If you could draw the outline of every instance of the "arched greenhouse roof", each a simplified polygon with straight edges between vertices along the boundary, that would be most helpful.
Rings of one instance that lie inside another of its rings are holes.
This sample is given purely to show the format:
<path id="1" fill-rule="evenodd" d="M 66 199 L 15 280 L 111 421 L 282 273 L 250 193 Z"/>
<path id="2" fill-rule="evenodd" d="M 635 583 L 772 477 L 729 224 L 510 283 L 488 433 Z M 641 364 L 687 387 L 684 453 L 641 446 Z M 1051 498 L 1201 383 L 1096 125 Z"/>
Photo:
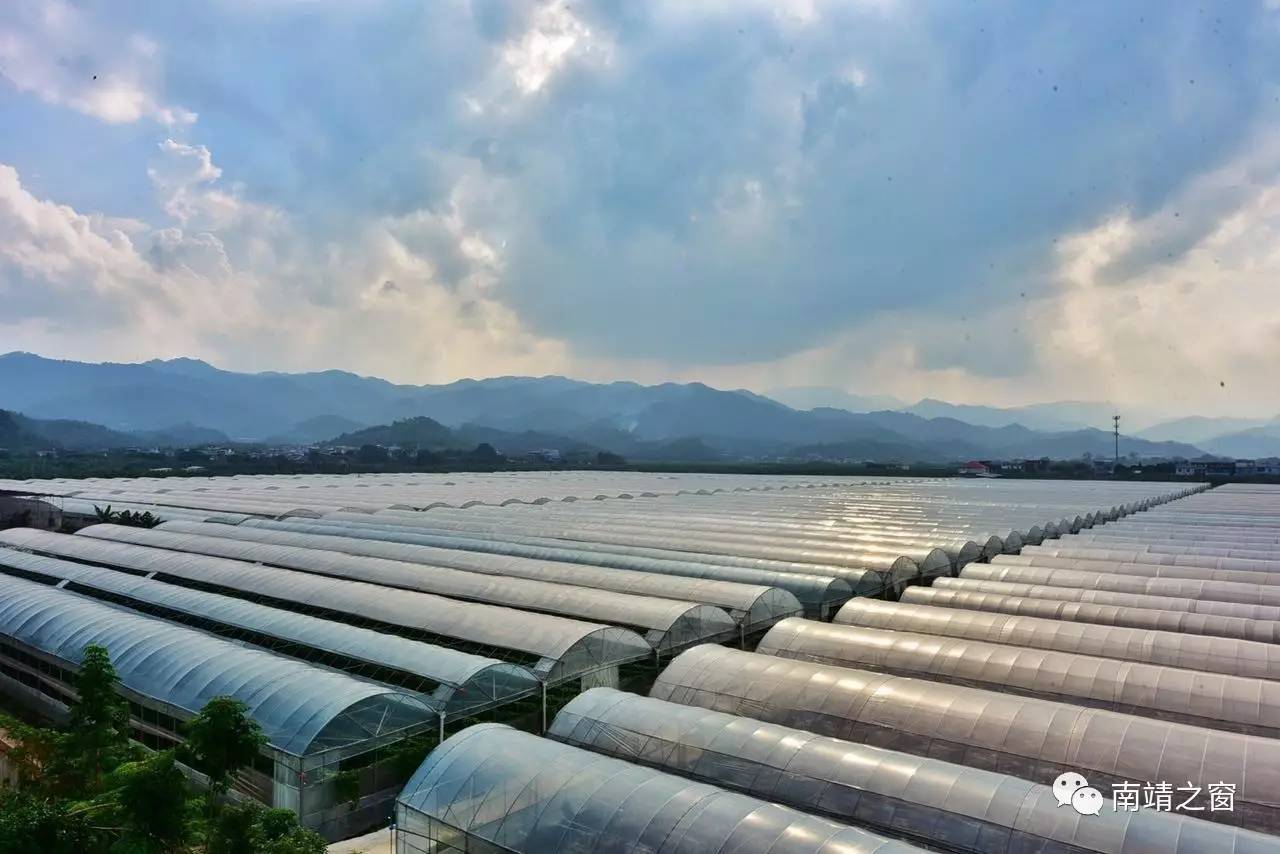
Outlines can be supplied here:
<path id="1" fill-rule="evenodd" d="M 698 642 L 727 639 L 738 634 L 734 622 L 722 608 L 690 601 L 622 593 L 568 584 L 502 576 L 315 549 L 113 525 L 94 525 L 77 532 L 78 537 L 181 553 L 212 556 L 420 592 L 477 603 L 516 608 L 532 612 L 594 621 L 644 632 L 653 648 L 671 652 Z"/>
<path id="2" fill-rule="evenodd" d="M 1274 850 L 1274 836 L 1147 809 L 1134 813 L 1106 809 L 1092 817 L 1061 809 L 1050 786 L 940 760 L 838 739 L 735 715 L 643 697 L 608 688 L 593 688 L 573 699 L 558 713 L 547 734 L 554 739 L 599 753 L 722 786 L 841 821 L 853 819 L 873 831 L 904 836 L 927 846 L 945 840 L 946 849 L 1001 854 L 1034 851 L 1044 854 L 1077 854 L 1086 851 L 1114 854 L 1233 852 L 1237 854 L 1263 854 Z"/>
<path id="3" fill-rule="evenodd" d="M 402 627 L 430 635 L 433 643 L 456 646 L 529 667 L 542 681 L 555 682 L 653 655 L 650 643 L 627 629 L 514 609 L 454 600 L 428 594 L 237 561 L 28 529 L 0 530 L 0 544 L 124 571 L 229 591 L 242 598 L 263 600 L 275 606 L 345 615 L 355 621 Z"/>
<path id="4" fill-rule="evenodd" d="M 0 634 L 69 664 L 78 665 L 88 644 L 106 646 L 124 688 L 194 715 L 216 696 L 230 696 L 245 703 L 251 716 L 258 722 L 272 747 L 296 757 L 349 746 L 390 733 L 424 728 L 435 723 L 435 713 L 416 696 L 250 647 L 89 599 L 78 594 L 11 577 L 0 584 Z"/>
<path id="5" fill-rule="evenodd" d="M 421 680 L 423 693 L 431 707 L 448 718 L 461 717 L 537 691 L 539 685 L 533 674 L 523 667 L 418 641 L 259 604 L 229 596 L 186 588 L 124 573 L 0 547 L 0 572 L 39 577 L 92 597 L 98 596 L 144 613 L 182 614 L 196 623 L 216 623 L 239 632 L 267 636 L 380 667 L 395 669 Z"/>
<path id="6" fill-rule="evenodd" d="M 1213 814 L 1214 819 L 1270 833 L 1280 830 L 1280 740 L 1220 731 L 1065 703 L 856 669 L 801 661 L 705 644 L 678 655 L 658 677 L 649 696 L 798 728 L 821 734 L 1009 773 L 1035 782 L 1049 783 L 1066 770 L 1081 773 L 1104 792 L 1118 782 L 1220 781 L 1236 785 L 1235 812 Z"/>
<path id="7" fill-rule="evenodd" d="M 701 854 L 732 851 L 736 854 L 905 854 L 922 850 L 911 845 L 774 804 L 524 733 L 502 725 L 480 724 L 461 731 L 434 749 L 403 789 L 397 801 L 397 831 L 411 846 L 434 822 L 446 826 L 459 849 L 469 849 L 464 837 L 477 838 L 510 851 L 533 854 L 558 851 L 649 852 L 656 854 Z"/>

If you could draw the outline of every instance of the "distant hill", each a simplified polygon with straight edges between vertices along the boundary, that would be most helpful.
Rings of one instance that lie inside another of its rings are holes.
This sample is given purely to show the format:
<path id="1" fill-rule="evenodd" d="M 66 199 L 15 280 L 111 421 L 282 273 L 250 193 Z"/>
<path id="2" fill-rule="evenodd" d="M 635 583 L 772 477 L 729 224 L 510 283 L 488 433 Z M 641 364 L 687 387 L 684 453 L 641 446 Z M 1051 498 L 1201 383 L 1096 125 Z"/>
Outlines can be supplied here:
<path id="1" fill-rule="evenodd" d="M 0 409 L 0 447 L 12 450 L 43 450 L 47 449 L 94 450 L 137 444 L 136 438 L 95 424 L 72 420 L 43 420 L 30 418 L 20 413 Z"/>
<path id="2" fill-rule="evenodd" d="M 131 434 L 133 444 L 155 446 L 165 448 L 184 448 L 208 445 L 224 445 L 230 443 L 229 437 L 221 431 L 196 425 L 185 423 L 158 430 L 138 431 Z"/>
<path id="3" fill-rule="evenodd" d="M 834 408 L 856 413 L 905 408 L 906 403 L 888 395 L 860 395 L 836 388 L 822 386 L 779 387 L 766 391 L 765 395 L 800 411 L 818 408 Z"/>
<path id="4" fill-rule="evenodd" d="M 369 425 L 351 419 L 335 415 L 319 415 L 301 421 L 285 432 L 269 436 L 263 441 L 270 445 L 306 445 L 318 443 L 346 433 L 357 431 Z"/>
<path id="5" fill-rule="evenodd" d="M 370 427 L 339 435 L 324 444 L 340 446 L 360 446 L 368 444 L 374 445 L 412 447 L 432 449 L 459 447 L 459 443 L 453 431 L 431 418 L 420 416 L 396 421 L 390 424 Z"/>
<path id="6" fill-rule="evenodd" d="M 1263 425 L 1216 436 L 1204 441 L 1199 444 L 1212 454 L 1237 458 L 1257 458 L 1280 457 L 1280 422 L 1271 422 Z"/>
<path id="7" fill-rule="evenodd" d="M 294 374 L 229 372 L 189 358 L 134 364 L 94 364 L 46 359 L 30 353 L 0 355 L 0 404 L 36 419 L 71 419 L 83 436 L 73 442 L 142 445 L 262 440 L 277 444 L 333 443 L 468 448 L 485 441 L 513 454 L 550 446 L 562 450 L 607 450 L 634 459 L 711 458 L 770 458 L 820 453 L 875 459 L 941 461 L 976 458 L 1108 456 L 1112 449 L 1110 433 L 1076 425 L 1060 428 L 1070 414 L 1110 412 L 1104 404 L 1062 403 L 1005 410 L 923 401 L 906 411 L 883 409 L 861 413 L 824 405 L 801 410 L 747 390 L 720 390 L 701 383 L 644 385 L 631 382 L 596 384 L 559 377 L 503 377 L 423 386 L 401 385 L 339 371 Z M 1121 453 L 1201 457 L 1200 447 L 1125 435 Z"/>

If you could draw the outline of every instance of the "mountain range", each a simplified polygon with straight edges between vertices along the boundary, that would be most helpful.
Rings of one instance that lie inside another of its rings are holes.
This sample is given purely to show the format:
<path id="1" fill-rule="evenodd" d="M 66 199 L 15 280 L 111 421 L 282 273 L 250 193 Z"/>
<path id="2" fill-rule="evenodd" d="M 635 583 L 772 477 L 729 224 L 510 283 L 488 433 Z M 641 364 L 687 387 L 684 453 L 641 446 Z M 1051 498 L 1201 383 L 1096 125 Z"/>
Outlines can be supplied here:
<path id="1" fill-rule="evenodd" d="M 226 371 L 194 359 L 155 360 L 138 364 L 90 363 L 49 359 L 25 352 L 0 355 L 0 408 L 14 411 L 21 430 L 65 446 L 196 444 L 247 441 L 275 444 L 308 444 L 354 436 L 364 428 L 425 417 L 445 431 L 454 447 L 486 441 L 510 452 L 529 447 L 601 449 L 636 458 L 693 459 L 676 453 L 734 458 L 809 455 L 838 458 L 937 461 L 978 458 L 1111 456 L 1111 433 L 1096 427 L 1110 409 L 1104 404 L 1062 403 L 1003 410 L 926 400 L 907 406 L 859 411 L 833 406 L 798 408 L 749 390 L 718 390 L 700 383 L 644 385 L 632 382 L 596 384 L 554 376 L 469 379 L 441 385 L 405 385 L 339 371 L 251 374 Z M 1193 442 L 1162 436 L 1154 426 L 1139 436 L 1123 436 L 1120 452 L 1149 456 L 1201 457 L 1220 437 Z M 1263 422 L 1244 426 L 1233 442 L 1261 449 L 1272 443 L 1280 454 L 1280 430 Z M 840 399 L 817 389 L 785 390 L 780 396 L 797 403 Z M 842 401 L 858 409 L 897 401 L 849 396 Z"/>

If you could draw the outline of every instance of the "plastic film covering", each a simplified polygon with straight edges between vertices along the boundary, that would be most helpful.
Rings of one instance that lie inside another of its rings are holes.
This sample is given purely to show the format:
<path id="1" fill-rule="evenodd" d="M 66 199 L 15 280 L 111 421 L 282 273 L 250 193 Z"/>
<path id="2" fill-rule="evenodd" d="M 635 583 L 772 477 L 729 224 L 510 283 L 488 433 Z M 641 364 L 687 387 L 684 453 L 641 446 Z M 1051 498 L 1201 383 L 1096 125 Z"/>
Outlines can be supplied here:
<path id="1" fill-rule="evenodd" d="M 538 506 L 527 505 L 501 509 L 483 508 L 462 514 L 457 511 L 434 511 L 435 515 L 467 520 L 477 516 L 499 524 L 516 520 L 539 524 L 581 523 L 585 521 L 607 525 L 612 531 L 640 533 L 658 532 L 682 535 L 690 533 L 738 542 L 824 551 L 839 555 L 849 550 L 861 553 L 860 565 L 879 566 L 905 556 L 927 569 L 937 568 L 935 552 L 940 549 L 947 554 L 949 566 L 982 557 L 982 547 L 973 541 L 949 537 L 940 542 L 875 528 L 831 527 L 809 521 L 798 521 L 758 515 L 746 518 L 722 511 L 733 508 L 733 502 L 715 501 L 709 506 L 692 506 L 699 499 L 680 497 L 639 506 L 602 505 L 568 510 L 550 505 Z M 843 557 L 833 557 L 832 562 L 843 562 Z"/>
<path id="2" fill-rule="evenodd" d="M 356 621 L 409 629 L 436 638 L 432 642 L 486 650 L 486 655 L 526 666 L 542 680 L 554 683 L 652 655 L 652 648 L 644 639 L 629 630 L 502 607 L 475 604 L 420 593 L 213 557 L 168 551 L 84 537 L 63 535 L 30 529 L 0 531 L 0 544 L 144 575 L 198 585 L 291 610 L 318 612 L 323 616 L 349 615 Z"/>
<path id="3" fill-rule="evenodd" d="M 578 696 L 559 712 L 547 735 L 594 752 L 650 766 L 905 839 L 938 851 L 993 854 L 1073 854 L 1090 851 L 1112 854 L 1201 854 L 1208 851 L 1271 852 L 1277 843 L 1275 837 L 1173 814 L 1148 810 L 1132 813 L 1105 808 L 1095 817 L 1060 808 L 1050 787 L 1006 775 L 837 739 L 738 716 L 597 687 Z"/>
<path id="4" fill-rule="evenodd" d="M 527 611 L 595 621 L 643 631 L 653 648 L 669 652 L 700 641 L 728 639 L 738 634 L 732 619 L 721 608 L 676 600 L 616 593 L 583 587 L 491 575 L 327 551 L 111 525 L 95 525 L 76 533 L 79 537 L 224 558 L 296 570 L 486 604 L 518 608 Z"/>
<path id="5" fill-rule="evenodd" d="M 108 648 L 122 685 L 130 691 L 193 715 L 215 696 L 230 696 L 244 702 L 274 749 L 297 757 L 350 746 L 394 732 L 413 732 L 435 724 L 436 714 L 416 696 L 231 642 L 207 634 L 94 601 L 73 593 L 11 577 L 0 584 L 0 634 L 72 665 L 80 663 L 85 646 L 96 643 Z"/>
<path id="6" fill-rule="evenodd" d="M 902 601 L 907 603 L 1039 617 L 1057 620 L 1183 633 L 1253 641 L 1266 644 L 1280 643 L 1280 621 L 1197 613 L 1189 610 L 1138 607 L 1130 605 L 1103 604 L 1061 596 L 1031 596 L 1041 590 L 1030 585 L 1007 585 L 1015 590 L 1003 591 L 991 587 L 1001 582 L 975 582 L 973 587 L 938 587 L 912 589 L 905 592 Z M 1174 603 L 1196 604 L 1191 600 L 1169 600 Z M 1057 593 L 1065 588 L 1042 588 Z M 1160 597 L 1138 597 L 1152 601 Z M 1029 588 L 1020 593 L 1016 588 Z M 1088 594 L 1094 591 L 1074 591 Z"/>
<path id="7" fill-rule="evenodd" d="M 444 531 L 472 530 L 487 533 L 505 531 L 569 541 L 600 542 L 626 546 L 653 548 L 684 555 L 691 560 L 705 560 L 710 555 L 719 555 L 750 562 L 769 561 L 771 566 L 793 564 L 805 573 L 831 574 L 831 567 L 840 567 L 860 573 L 870 570 L 880 573 L 894 590 L 920 579 L 921 567 L 910 558 L 830 549 L 808 549 L 770 543 L 748 543 L 686 532 L 678 533 L 659 533 L 652 531 L 619 531 L 605 524 L 577 525 L 548 523 L 538 526 L 521 525 L 517 520 L 483 523 L 447 519 L 433 511 L 422 513 L 395 511 L 382 511 L 371 516 L 345 513 L 327 514 L 327 518 L 387 525 L 414 525 Z M 940 549 L 931 561 L 940 569 L 950 567 L 950 561 Z"/>
<path id="8" fill-rule="evenodd" d="M 1280 586 L 1280 573 L 1258 570 L 1217 569 L 1203 566 L 1167 565 L 1148 563 L 1126 563 L 1024 554 L 1000 556 L 991 563 L 998 565 L 1009 565 L 1078 570 L 1088 572 L 1100 572 L 1149 577 L 1194 579 Z"/>
<path id="9" fill-rule="evenodd" d="M 785 617 L 798 615 L 803 608 L 792 594 L 777 588 L 713 580 L 687 578 L 490 554 L 484 554 L 418 545 L 268 530 L 225 525 L 176 522 L 162 524 L 159 529 L 165 532 L 331 551 L 363 557 L 372 557 L 478 573 L 572 585 L 633 595 L 682 600 L 722 607 L 748 632 L 760 631 Z"/>
<path id="10" fill-rule="evenodd" d="M 909 632 L 789 619 L 770 629 L 757 648 L 760 653 L 841 666 L 852 667 L 1070 703 L 1208 728 L 1272 737 L 1280 733 L 1280 683 L 1248 677 L 1238 677 L 1093 656 Z"/>
<path id="11" fill-rule="evenodd" d="M 382 669 L 391 668 L 412 677 L 412 690 L 423 693 L 429 706 L 449 719 L 468 716 L 538 691 L 538 682 L 526 668 L 450 649 L 263 605 L 223 595 L 185 588 L 123 573 L 9 549 L 0 549 L 0 573 L 40 578 L 94 598 L 105 598 L 130 608 L 162 617 L 177 615 L 209 629 L 211 623 L 223 627 L 216 634 L 249 634 L 290 642 Z"/>
<path id="12" fill-rule="evenodd" d="M 824 615 L 855 595 L 877 595 L 883 592 L 883 584 L 878 574 L 866 571 L 859 580 L 860 588 L 855 591 L 845 579 L 832 576 L 713 564 L 587 549 L 566 544 L 548 545 L 555 540 L 533 542 L 439 535 L 400 528 L 384 528 L 324 521 L 302 522 L 254 519 L 238 526 L 240 530 L 257 530 L 307 534 L 364 541 L 414 544 L 488 554 L 503 555 L 663 575 L 724 581 L 778 588 L 793 594 L 811 616 Z"/>
<path id="13" fill-rule="evenodd" d="M 922 849 L 778 805 L 593 753 L 496 724 L 480 724 L 461 731 L 434 749 L 403 789 L 396 806 L 398 852 L 516 852 L 526 854 L 553 852 L 652 852 L 656 854 L 705 854 L 709 852 L 735 852 L 739 854 L 904 854 Z"/>
<path id="14" fill-rule="evenodd" d="M 492 526 L 468 527 L 457 524 L 430 525 L 428 513 L 421 513 L 415 518 L 393 521 L 379 515 L 333 514 L 324 518 L 304 522 L 309 526 L 339 528 L 342 535 L 355 536 L 355 531 L 386 534 L 444 537 L 488 543 L 504 543 L 555 549 L 579 555 L 589 555 L 593 563 L 598 555 L 610 555 L 628 558 L 649 558 L 668 561 L 811 576 L 815 575 L 843 580 L 862 595 L 879 595 L 888 588 L 885 574 L 874 570 L 745 557 L 705 551 L 678 550 L 655 545 L 643 546 L 578 539 L 559 539 L 550 535 L 542 536 L 522 534 L 508 526 Z M 280 520 L 248 520 L 245 525 L 255 527 L 276 527 L 268 523 Z"/>
<path id="15" fill-rule="evenodd" d="M 237 524 L 250 518 L 248 515 L 202 510 L 190 510 L 154 504 L 142 504 L 114 501 L 94 501 L 75 498 L 54 498 L 50 497 L 42 500 L 68 514 L 96 517 L 98 510 L 110 507 L 112 511 L 129 511 L 135 513 L 150 513 L 154 516 L 163 520 L 184 520 L 217 522 L 225 524 Z"/>
<path id="16" fill-rule="evenodd" d="M 1047 785 L 1063 772 L 1077 771 L 1103 792 L 1120 782 L 1192 781 L 1195 785 L 1223 782 L 1236 785 L 1235 812 L 1206 813 L 1204 817 L 1273 834 L 1280 829 L 1280 740 L 1214 730 L 1034 698 L 704 645 L 680 654 L 660 674 L 649 695 L 659 699 L 734 714 L 861 743 L 1000 772 Z"/>
<path id="17" fill-rule="evenodd" d="M 866 600 L 847 603 L 835 617 L 836 623 L 896 631 L 910 632 L 1088 655 L 1259 679 L 1280 679 L 1280 647 L 1272 644 L 1229 638 L 1085 623 L 917 604 L 913 601 L 893 602 Z"/>
<path id="18" fill-rule="evenodd" d="M 1052 546 L 1033 547 L 1032 553 L 1038 556 L 1067 558 L 1115 563 L 1133 563 L 1174 566 L 1195 566 L 1229 570 L 1261 572 L 1280 572 L 1280 557 L 1272 550 L 1150 544 L 1144 549 L 1113 549 L 1076 546 L 1070 541 Z"/>
<path id="19" fill-rule="evenodd" d="M 972 564 L 961 571 L 961 578 L 982 580 L 1005 581 L 1060 587 L 1069 587 L 1146 595 L 1177 597 L 1275 607 L 1280 607 L 1280 588 L 1267 585 L 1171 578 L 1152 578 L 1103 572 L 1091 572 L 1043 567 L 984 564 Z"/>
<path id="20" fill-rule="evenodd" d="M 1280 607 L 1194 598 L 1183 596 L 1117 592 L 1090 588 L 1054 586 L 1024 582 L 986 580 L 977 578 L 946 578 L 936 580 L 935 587 L 950 589 L 968 589 L 1064 600 L 1123 605 L 1161 610 L 1184 610 L 1194 613 L 1262 620 L 1280 620 Z"/>

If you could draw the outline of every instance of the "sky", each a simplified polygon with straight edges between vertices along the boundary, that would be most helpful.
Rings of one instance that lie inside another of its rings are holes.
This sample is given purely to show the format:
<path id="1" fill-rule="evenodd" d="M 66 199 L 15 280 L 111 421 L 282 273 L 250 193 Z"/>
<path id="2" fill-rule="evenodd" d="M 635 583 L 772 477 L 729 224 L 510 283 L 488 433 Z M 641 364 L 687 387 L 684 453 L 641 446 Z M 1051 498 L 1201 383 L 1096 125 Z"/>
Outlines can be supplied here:
<path id="1" fill-rule="evenodd" d="M 95 361 L 193 356 L 236 371 L 343 369 L 405 382 L 444 382 L 467 376 L 562 374 L 590 380 L 689 381 L 762 390 L 799 386 L 1000 405 L 1056 400 L 1103 400 L 1203 414 L 1280 415 L 1280 2 L 900 2 L 896 0 L 580 0 L 552 3 L 511 0 L 207 0 L 199 4 L 96 0 L 8 0 L 0 5 L 0 349 Z"/>

